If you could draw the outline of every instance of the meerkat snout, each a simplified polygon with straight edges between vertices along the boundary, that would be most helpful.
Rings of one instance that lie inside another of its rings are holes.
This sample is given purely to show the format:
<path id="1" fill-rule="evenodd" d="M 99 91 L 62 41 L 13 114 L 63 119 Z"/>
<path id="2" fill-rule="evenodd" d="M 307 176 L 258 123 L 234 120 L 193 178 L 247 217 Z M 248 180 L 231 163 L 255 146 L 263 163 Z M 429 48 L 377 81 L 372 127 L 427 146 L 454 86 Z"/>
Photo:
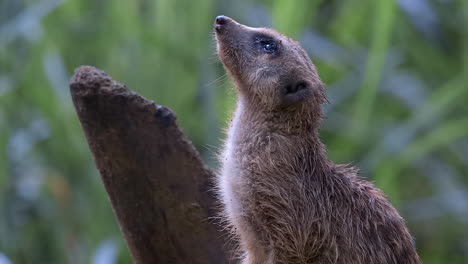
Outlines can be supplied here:
<path id="1" fill-rule="evenodd" d="M 217 29 L 220 29 L 220 25 L 221 26 L 227 23 L 227 22 L 230 18 L 227 17 L 223 15 L 219 15 L 221 16 L 217 16 L 215 20 L 215 24 L 218 26 Z"/>

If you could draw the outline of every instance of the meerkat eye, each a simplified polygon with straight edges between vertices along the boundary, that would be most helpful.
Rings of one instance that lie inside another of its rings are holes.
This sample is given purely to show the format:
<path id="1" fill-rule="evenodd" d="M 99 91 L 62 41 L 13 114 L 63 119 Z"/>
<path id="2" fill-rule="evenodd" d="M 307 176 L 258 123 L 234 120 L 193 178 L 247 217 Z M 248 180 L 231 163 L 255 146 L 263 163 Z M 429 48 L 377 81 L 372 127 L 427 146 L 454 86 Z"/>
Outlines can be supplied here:
<path id="1" fill-rule="evenodd" d="M 265 53 L 273 54 L 277 53 L 278 49 L 278 43 L 272 38 L 268 36 L 261 34 L 260 35 L 256 35 L 254 38 L 254 41 L 257 46 L 259 49 L 260 50 Z"/>
<path id="2" fill-rule="evenodd" d="M 277 50 L 277 46 L 275 42 L 272 40 L 262 40 L 261 39 L 260 44 L 265 52 L 270 53 L 272 53 L 276 51 Z"/>

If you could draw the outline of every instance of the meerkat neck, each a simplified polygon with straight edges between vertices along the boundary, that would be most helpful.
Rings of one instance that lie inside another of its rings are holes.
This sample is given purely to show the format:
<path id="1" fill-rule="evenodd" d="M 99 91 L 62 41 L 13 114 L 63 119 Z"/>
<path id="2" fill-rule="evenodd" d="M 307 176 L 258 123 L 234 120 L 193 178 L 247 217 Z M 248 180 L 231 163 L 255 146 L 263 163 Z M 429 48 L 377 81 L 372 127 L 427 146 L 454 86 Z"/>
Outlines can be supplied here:
<path id="1" fill-rule="evenodd" d="M 306 141 L 311 141 L 320 143 L 319 134 L 319 128 L 322 117 L 321 112 L 318 115 L 316 110 L 312 109 L 309 105 L 305 104 L 294 106 L 286 106 L 282 108 L 270 109 L 258 102 L 255 102 L 248 97 L 240 94 L 238 96 L 236 111 L 236 115 L 245 122 L 253 126 L 257 129 L 261 131 L 278 134 L 291 137 L 292 136 L 298 136 Z"/>
<path id="2" fill-rule="evenodd" d="M 268 154 L 270 158 L 276 157 L 281 160 L 287 160 L 290 158 L 301 160 L 306 158 L 314 163 L 314 168 L 317 173 L 324 172 L 328 172 L 333 164 L 328 158 L 326 154 L 326 148 L 319 138 L 317 125 L 310 121 L 312 118 L 305 113 L 298 112 L 307 110 L 307 108 L 292 111 L 289 113 L 283 109 L 280 111 L 266 111 L 259 106 L 246 101 L 245 98 L 239 97 L 229 133 L 229 136 L 236 145 L 249 145 L 263 142 L 266 144 L 269 152 L 278 152 L 277 155 L 272 156 Z M 244 149 L 248 153 L 257 153 L 265 150 L 256 146 L 252 145 L 252 148 Z"/>

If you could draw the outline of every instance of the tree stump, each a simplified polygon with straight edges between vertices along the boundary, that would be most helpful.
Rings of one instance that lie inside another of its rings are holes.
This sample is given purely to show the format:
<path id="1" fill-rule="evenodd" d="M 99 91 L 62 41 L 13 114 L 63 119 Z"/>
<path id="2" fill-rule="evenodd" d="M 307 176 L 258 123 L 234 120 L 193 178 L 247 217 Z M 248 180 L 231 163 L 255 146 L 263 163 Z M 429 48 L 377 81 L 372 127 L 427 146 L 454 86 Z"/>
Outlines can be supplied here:
<path id="1" fill-rule="evenodd" d="M 196 150 L 177 125 L 174 113 L 169 109 L 146 99 L 114 80 L 104 72 L 91 66 L 82 66 L 77 69 L 70 83 L 70 90 L 77 113 L 96 164 L 134 261 L 141 264 L 146 263 L 176 264 L 181 263 L 219 264 L 228 263 L 225 236 L 214 222 L 216 203 L 213 187 L 214 174 L 205 166 Z"/>

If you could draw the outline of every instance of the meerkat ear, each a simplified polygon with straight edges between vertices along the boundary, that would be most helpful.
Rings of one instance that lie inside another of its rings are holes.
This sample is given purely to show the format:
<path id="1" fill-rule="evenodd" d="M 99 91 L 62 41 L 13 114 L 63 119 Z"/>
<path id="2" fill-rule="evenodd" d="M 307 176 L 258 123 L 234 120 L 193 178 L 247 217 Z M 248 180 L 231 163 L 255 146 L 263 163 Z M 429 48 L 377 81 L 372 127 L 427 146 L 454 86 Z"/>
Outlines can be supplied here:
<path id="1" fill-rule="evenodd" d="M 283 88 L 281 92 L 281 97 L 282 103 L 287 104 L 285 105 L 290 105 L 298 103 L 312 96 L 312 91 L 310 85 L 305 81 L 296 81 L 298 82 L 293 82 L 286 84 Z"/>

